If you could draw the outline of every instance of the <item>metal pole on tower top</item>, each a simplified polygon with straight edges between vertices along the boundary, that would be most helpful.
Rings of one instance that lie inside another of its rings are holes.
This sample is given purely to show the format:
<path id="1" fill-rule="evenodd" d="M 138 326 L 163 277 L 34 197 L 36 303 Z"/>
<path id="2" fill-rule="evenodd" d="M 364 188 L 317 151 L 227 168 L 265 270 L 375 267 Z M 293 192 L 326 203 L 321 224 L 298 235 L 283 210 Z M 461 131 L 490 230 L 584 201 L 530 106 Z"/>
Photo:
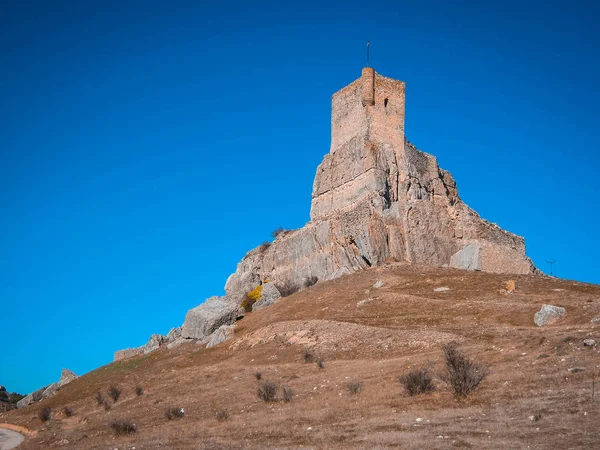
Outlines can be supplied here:
<path id="1" fill-rule="evenodd" d="M 368 40 L 366 45 L 367 55 L 367 67 L 371 66 L 370 65 L 370 43 Z"/>

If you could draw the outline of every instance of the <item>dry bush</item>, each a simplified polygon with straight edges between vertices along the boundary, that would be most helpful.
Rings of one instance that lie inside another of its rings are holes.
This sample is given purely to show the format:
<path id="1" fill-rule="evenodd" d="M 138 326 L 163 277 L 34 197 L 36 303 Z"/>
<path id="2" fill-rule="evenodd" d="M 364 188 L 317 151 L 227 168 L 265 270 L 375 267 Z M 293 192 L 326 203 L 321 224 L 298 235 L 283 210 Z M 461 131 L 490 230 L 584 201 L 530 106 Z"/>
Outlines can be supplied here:
<path id="1" fill-rule="evenodd" d="M 310 363 L 314 362 L 314 356 L 310 351 L 306 350 L 303 353 L 303 358 L 305 363 Z"/>
<path id="2" fill-rule="evenodd" d="M 346 388 L 350 394 L 358 394 L 362 389 L 362 384 L 361 382 L 351 381 L 346 384 Z"/>
<path id="3" fill-rule="evenodd" d="M 109 389 L 108 394 L 113 400 L 113 402 L 118 402 L 116 401 L 120 398 L 121 392 L 120 388 L 119 388 L 115 386 L 111 386 Z"/>
<path id="4" fill-rule="evenodd" d="M 47 407 L 43 408 L 38 412 L 38 417 L 42 422 L 46 422 L 51 419 L 52 412 L 51 408 Z"/>
<path id="5" fill-rule="evenodd" d="M 283 402 L 287 403 L 291 401 L 293 397 L 293 391 L 288 385 L 284 384 L 282 386 L 282 398 Z"/>
<path id="6" fill-rule="evenodd" d="M 137 426 L 132 422 L 128 420 L 116 420 L 112 422 L 111 426 L 116 435 L 120 435 L 131 434 L 137 432 Z"/>
<path id="7" fill-rule="evenodd" d="M 300 290 L 300 286 L 290 281 L 287 281 L 282 283 L 276 284 L 276 288 L 280 293 L 282 297 L 286 297 L 293 294 L 298 291 Z"/>
<path id="8" fill-rule="evenodd" d="M 258 380 L 261 380 L 262 376 L 262 373 L 257 371 L 255 374 L 255 378 Z"/>
<path id="9" fill-rule="evenodd" d="M 106 411 L 110 411 L 112 407 L 112 405 L 109 400 L 104 400 L 104 402 L 102 404 L 105 410 Z"/>
<path id="10" fill-rule="evenodd" d="M 139 396 L 143 395 L 144 394 L 144 390 L 141 386 L 137 386 L 136 389 L 136 395 Z"/>
<path id="11" fill-rule="evenodd" d="M 281 234 L 286 232 L 290 230 L 288 230 L 282 227 L 279 227 L 275 229 L 271 234 L 273 238 L 276 238 Z"/>
<path id="12" fill-rule="evenodd" d="M 75 413 L 74 409 L 70 407 L 65 407 L 63 411 L 65 416 L 67 417 L 71 417 L 76 414 Z"/>
<path id="13" fill-rule="evenodd" d="M 319 357 L 316 361 L 316 364 L 319 369 L 324 369 L 324 360 L 320 358 Z"/>
<path id="14" fill-rule="evenodd" d="M 102 392 L 99 391 L 96 395 L 96 397 L 95 397 L 98 404 L 99 405 L 103 405 L 105 400 L 103 395 Z"/>
<path id="15" fill-rule="evenodd" d="M 307 288 L 314 285 L 318 282 L 318 277 L 314 276 L 309 276 L 311 277 L 306 278 L 304 285 L 305 288 Z"/>
<path id="16" fill-rule="evenodd" d="M 413 369 L 408 374 L 404 375 L 399 378 L 400 383 L 404 386 L 405 391 L 409 396 L 413 396 L 426 393 L 432 392 L 436 389 L 433 383 L 433 378 L 429 370 L 425 368 L 426 369 Z"/>
<path id="17" fill-rule="evenodd" d="M 269 242 L 263 242 L 259 247 L 259 251 L 262 253 L 264 253 L 271 245 L 271 243 Z"/>
<path id="18" fill-rule="evenodd" d="M 277 384 L 273 382 L 264 380 L 260 384 L 258 390 L 258 397 L 265 402 L 271 402 L 276 401 L 277 393 Z"/>
<path id="19" fill-rule="evenodd" d="M 229 419 L 229 414 L 227 410 L 223 409 L 220 409 L 215 412 L 215 415 L 218 421 L 225 421 Z"/>
<path id="20" fill-rule="evenodd" d="M 474 362 L 463 353 L 456 342 L 450 342 L 442 347 L 445 363 L 445 373 L 441 374 L 440 378 L 451 386 L 453 392 L 456 397 L 464 397 L 476 389 L 483 380 L 489 373 L 487 367 Z"/>
<path id="21" fill-rule="evenodd" d="M 165 411 L 165 415 L 168 420 L 171 420 L 180 418 L 184 417 L 184 408 L 167 408 Z"/>

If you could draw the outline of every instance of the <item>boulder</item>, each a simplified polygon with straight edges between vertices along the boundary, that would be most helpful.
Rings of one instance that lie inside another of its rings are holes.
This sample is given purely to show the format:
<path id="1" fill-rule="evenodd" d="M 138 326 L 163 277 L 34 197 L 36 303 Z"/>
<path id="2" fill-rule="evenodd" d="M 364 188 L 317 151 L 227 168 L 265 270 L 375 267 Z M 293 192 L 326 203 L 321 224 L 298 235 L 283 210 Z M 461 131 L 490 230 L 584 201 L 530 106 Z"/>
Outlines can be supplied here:
<path id="1" fill-rule="evenodd" d="M 166 339 L 163 335 L 159 334 L 153 334 L 148 341 L 142 348 L 142 352 L 143 354 L 147 354 L 153 351 L 158 349 L 166 340 Z"/>
<path id="2" fill-rule="evenodd" d="M 114 361 L 117 361 L 139 355 L 143 353 L 143 347 L 138 347 L 136 348 L 130 348 L 116 351 L 114 354 Z"/>
<path id="3" fill-rule="evenodd" d="M 58 383 L 60 388 L 61 387 L 65 385 L 78 378 L 78 375 L 77 375 L 72 371 L 68 369 L 62 369 L 61 375 L 60 379 Z"/>
<path id="4" fill-rule="evenodd" d="M 562 319 L 566 314 L 566 309 L 562 307 L 551 305 L 544 304 L 539 311 L 535 313 L 534 317 L 534 321 L 537 326 L 541 326 L 550 325 L 555 323 Z"/>
<path id="5" fill-rule="evenodd" d="M 58 390 L 60 386 L 58 382 L 55 382 L 50 385 L 44 390 L 42 394 L 42 398 L 47 398 L 53 396 Z"/>
<path id="6" fill-rule="evenodd" d="M 210 335 L 218 328 L 223 325 L 229 325 L 234 323 L 238 315 L 239 304 L 234 303 L 226 297 L 211 297 L 202 304 L 188 311 L 181 332 L 182 338 L 203 339 Z"/>
<path id="7" fill-rule="evenodd" d="M 181 337 L 181 331 L 182 327 L 174 327 L 176 328 L 172 328 L 166 336 L 165 340 L 168 342 L 172 342 Z"/>
<path id="8" fill-rule="evenodd" d="M 215 346 L 223 342 L 232 338 L 234 334 L 235 325 L 223 325 L 217 329 L 210 335 L 206 344 L 206 348 L 210 348 Z"/>
<path id="9" fill-rule="evenodd" d="M 593 339 L 589 338 L 583 340 L 583 345 L 587 347 L 595 347 L 596 345 L 596 341 Z"/>
<path id="10" fill-rule="evenodd" d="M 280 299 L 281 295 L 279 291 L 273 283 L 267 282 L 262 285 L 261 297 L 254 303 L 252 307 L 252 311 L 255 311 L 271 305 Z"/>
<path id="11" fill-rule="evenodd" d="M 24 397 L 24 398 L 17 402 L 17 408 L 19 408 L 20 409 L 40 400 L 41 400 L 44 392 L 48 386 L 46 386 L 42 388 Z"/>
<path id="12" fill-rule="evenodd" d="M 378 280 L 373 286 L 373 288 L 377 289 L 381 288 L 384 284 L 385 283 L 381 280 Z"/>

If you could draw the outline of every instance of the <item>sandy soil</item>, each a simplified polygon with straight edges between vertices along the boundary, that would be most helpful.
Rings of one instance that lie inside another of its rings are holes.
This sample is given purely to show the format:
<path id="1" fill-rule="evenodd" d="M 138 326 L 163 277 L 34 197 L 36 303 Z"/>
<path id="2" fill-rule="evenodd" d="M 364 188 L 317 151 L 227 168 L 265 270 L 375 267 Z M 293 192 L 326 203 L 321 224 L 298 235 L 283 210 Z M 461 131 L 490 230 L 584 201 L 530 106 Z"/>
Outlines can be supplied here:
<path id="1" fill-rule="evenodd" d="M 239 321 L 234 339 L 208 350 L 192 342 L 104 366 L 66 385 L 56 396 L 24 409 L 1 414 L 0 421 L 25 426 L 39 433 L 26 439 L 19 449 L 63 448 L 86 449 L 297 449 L 400 448 L 412 449 L 485 448 L 580 449 L 600 448 L 600 394 L 592 401 L 592 382 L 600 367 L 600 347 L 585 347 L 582 340 L 593 337 L 600 345 L 600 321 L 592 323 L 592 319 L 600 316 L 600 286 L 538 276 L 506 276 L 395 264 L 358 273 L 306 289 Z M 440 374 L 443 367 L 441 344 L 457 340 L 472 359 L 489 366 L 490 374 L 470 397 L 458 401 L 445 383 L 436 377 L 436 392 L 414 397 L 407 396 L 397 378 L 414 367 L 428 367 Z M 265 403 L 257 397 L 257 371 L 264 379 L 289 386 L 294 393 L 291 402 Z M 533 323 L 533 314 L 545 303 L 566 307 L 567 316 L 555 325 L 539 328 Z M 107 411 L 94 400 L 98 391 L 106 393 L 111 384 L 122 388 L 121 398 Z M 137 424 L 137 433 L 116 437 L 110 425 L 116 418 Z M 168 421 L 164 412 L 167 407 L 186 408 L 184 418 Z M 43 406 L 53 408 L 53 419 L 43 424 L 36 415 Z M 305 350 L 322 359 L 325 367 L 303 361 Z M 362 382 L 362 392 L 353 395 L 346 389 L 349 381 Z M 514 279 L 517 289 L 512 295 L 502 289 L 507 280 Z M 76 410 L 73 418 L 63 415 L 66 405 Z M 135 386 L 143 386 L 144 395 L 136 396 Z M 371 286 L 380 279 L 385 284 L 377 290 Z M 449 292 L 434 292 L 436 287 L 449 287 Z M 225 410 L 229 418 L 219 420 Z"/>

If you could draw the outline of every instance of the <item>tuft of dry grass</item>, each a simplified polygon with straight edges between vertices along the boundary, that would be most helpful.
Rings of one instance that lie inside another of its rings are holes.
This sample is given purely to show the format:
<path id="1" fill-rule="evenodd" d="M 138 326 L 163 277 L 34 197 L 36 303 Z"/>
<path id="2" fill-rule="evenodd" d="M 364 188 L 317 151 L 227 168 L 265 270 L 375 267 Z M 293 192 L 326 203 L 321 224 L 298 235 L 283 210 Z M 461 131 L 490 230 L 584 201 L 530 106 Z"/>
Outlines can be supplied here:
<path id="1" fill-rule="evenodd" d="M 139 396 L 143 395 L 144 394 L 144 390 L 143 387 L 139 386 L 137 386 L 136 389 L 136 395 Z"/>
<path id="2" fill-rule="evenodd" d="M 346 388 L 349 393 L 354 395 L 359 393 L 362 389 L 362 382 L 352 381 L 346 384 Z"/>
<path id="3" fill-rule="evenodd" d="M 95 397 L 98 405 L 103 405 L 105 400 L 103 395 L 101 391 L 98 391 Z"/>
<path id="4" fill-rule="evenodd" d="M 324 364 L 324 360 L 322 358 L 318 358 L 316 361 L 316 364 L 319 369 L 324 369 L 325 365 Z"/>
<path id="5" fill-rule="evenodd" d="M 277 393 L 277 384 L 270 381 L 265 380 L 260 383 L 258 390 L 258 397 L 265 402 L 272 402 L 276 401 Z"/>
<path id="6" fill-rule="evenodd" d="M 305 363 L 310 363 L 314 362 L 314 356 L 310 351 L 306 350 L 303 353 L 303 359 Z"/>
<path id="7" fill-rule="evenodd" d="M 108 395 L 112 398 L 113 402 L 117 402 L 120 397 L 121 393 L 121 389 L 114 385 L 109 388 Z"/>
<path id="8" fill-rule="evenodd" d="M 227 410 L 225 409 L 218 409 L 215 413 L 216 419 L 221 422 L 229 419 L 229 414 Z"/>
<path id="9" fill-rule="evenodd" d="M 47 407 L 43 407 L 38 413 L 38 417 L 42 422 L 46 422 L 51 419 L 52 412 L 51 408 Z"/>
<path id="10" fill-rule="evenodd" d="M 128 420 L 116 420 L 112 422 L 111 427 L 116 435 L 123 435 L 135 433 L 137 430 L 137 426 L 132 421 Z"/>
<path id="11" fill-rule="evenodd" d="M 262 373 L 258 371 L 255 374 L 256 381 L 257 380 L 261 380 L 262 376 Z"/>
<path id="12" fill-rule="evenodd" d="M 291 401 L 293 397 L 293 391 L 288 385 L 284 384 L 282 386 L 282 398 L 283 402 L 287 403 Z"/>
<path id="13" fill-rule="evenodd" d="M 68 417 L 72 417 L 74 414 L 75 416 L 75 411 L 73 408 L 69 407 L 65 407 L 63 411 L 65 416 Z"/>
<path id="14" fill-rule="evenodd" d="M 474 362 L 463 353 L 456 342 L 451 342 L 442 346 L 445 363 L 445 373 L 441 374 L 440 378 L 452 388 L 455 397 L 465 397 L 477 388 L 489 373 L 487 367 Z"/>
<path id="15" fill-rule="evenodd" d="M 435 386 L 433 382 L 433 377 L 427 368 L 424 369 L 413 369 L 407 374 L 398 378 L 400 382 L 409 396 L 413 396 L 435 391 Z"/>

